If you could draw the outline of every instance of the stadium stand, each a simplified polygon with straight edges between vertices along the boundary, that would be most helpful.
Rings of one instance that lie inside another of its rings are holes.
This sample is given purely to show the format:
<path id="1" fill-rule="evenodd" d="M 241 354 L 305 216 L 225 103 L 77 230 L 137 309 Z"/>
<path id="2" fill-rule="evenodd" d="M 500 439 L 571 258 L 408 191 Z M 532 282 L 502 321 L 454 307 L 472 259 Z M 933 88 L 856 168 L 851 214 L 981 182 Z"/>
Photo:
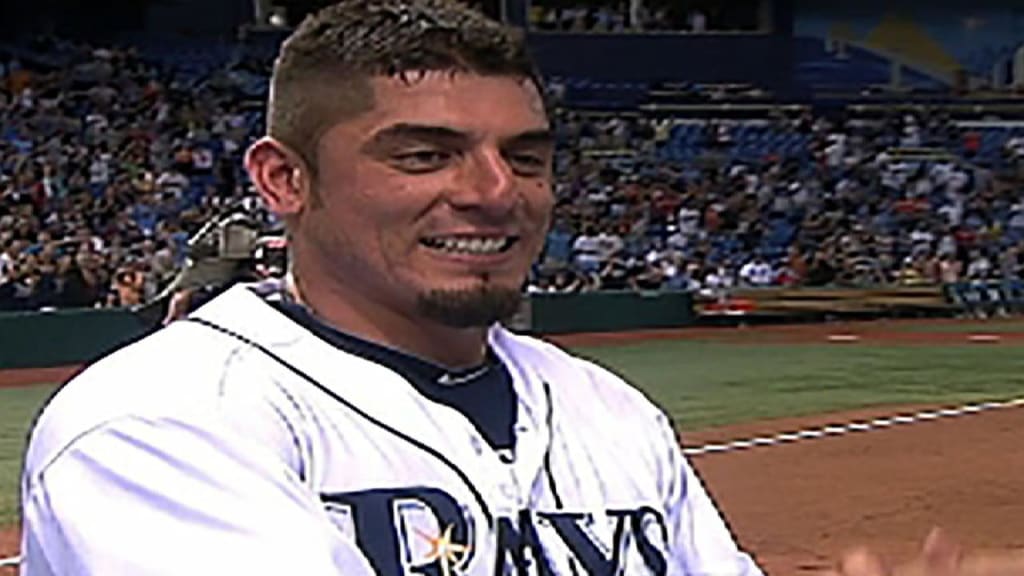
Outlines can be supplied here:
<path id="1" fill-rule="evenodd" d="M 612 82 L 563 77 L 549 79 L 560 149 L 556 160 L 558 205 L 546 250 L 529 283 L 532 292 L 610 289 L 691 290 L 714 302 L 728 291 L 746 287 L 841 286 L 939 286 L 964 280 L 1014 282 L 1021 278 L 1024 231 L 1024 123 L 987 119 L 990 110 L 936 103 L 918 105 L 781 103 L 756 87 Z M 244 145 L 262 129 L 260 105 L 270 51 L 222 41 L 183 45 L 142 38 L 131 48 L 89 46 L 50 38 L 0 50 L 3 73 L 0 94 L 0 309 L 29 310 L 52 307 L 129 305 L 153 297 L 184 262 L 187 238 L 213 217 L 239 205 L 270 230 L 277 226 L 250 192 L 240 163 Z M 875 81 L 874 71 L 858 82 Z"/>
<path id="2" fill-rule="evenodd" d="M 9 47 L 5 52 L 0 108 L 3 128 L 0 152 L 0 310 L 32 310 L 51 307 L 127 306 L 143 302 L 158 291 L 183 263 L 187 239 L 208 220 L 238 204 L 272 226 L 244 186 L 240 153 L 260 125 L 260 111 L 248 106 L 246 79 L 237 66 L 209 64 L 194 68 L 181 68 L 160 60 L 141 56 L 137 49 L 102 48 L 44 38 L 29 47 Z"/>

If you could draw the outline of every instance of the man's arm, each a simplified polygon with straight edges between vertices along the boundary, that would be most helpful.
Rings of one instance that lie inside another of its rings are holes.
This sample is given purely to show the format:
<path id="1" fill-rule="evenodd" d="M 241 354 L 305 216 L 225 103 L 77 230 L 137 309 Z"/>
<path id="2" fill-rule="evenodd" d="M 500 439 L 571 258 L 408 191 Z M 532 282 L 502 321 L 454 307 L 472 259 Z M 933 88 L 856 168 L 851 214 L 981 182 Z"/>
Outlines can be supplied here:
<path id="1" fill-rule="evenodd" d="M 676 436 L 665 418 L 664 435 L 669 464 L 666 503 L 668 513 L 669 546 L 674 570 L 670 569 L 669 574 L 692 576 L 762 576 L 762 572 L 750 556 L 740 549 L 720 513 L 682 453 Z"/>

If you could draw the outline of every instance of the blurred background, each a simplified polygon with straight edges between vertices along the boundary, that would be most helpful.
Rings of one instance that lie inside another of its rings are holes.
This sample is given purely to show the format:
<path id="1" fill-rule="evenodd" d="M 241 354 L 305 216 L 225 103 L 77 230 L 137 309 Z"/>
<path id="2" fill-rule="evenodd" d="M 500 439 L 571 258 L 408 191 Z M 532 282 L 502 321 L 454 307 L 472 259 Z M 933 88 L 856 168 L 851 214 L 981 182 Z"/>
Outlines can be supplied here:
<path id="1" fill-rule="evenodd" d="M 1024 233 L 1024 13 L 1011 1 L 989 0 L 920 2 L 864 0 L 854 3 L 825 0 L 491 0 L 474 7 L 526 30 L 556 104 L 558 203 L 554 227 L 526 288 L 533 295 L 573 292 L 654 291 L 690 294 L 696 314 L 771 312 L 796 297 L 790 292 L 748 289 L 808 287 L 931 287 L 899 296 L 918 300 L 917 310 L 983 315 L 1012 313 L 1018 309 Z M 154 298 L 188 260 L 190 237 L 209 221 L 228 212 L 245 212 L 266 235 L 281 233 L 276 221 L 262 210 L 240 166 L 247 142 L 261 132 L 267 74 L 277 46 L 296 22 L 326 2 L 309 0 L 40 0 L 29 3 L 4 3 L 0 18 L 0 310 L 135 306 Z"/>

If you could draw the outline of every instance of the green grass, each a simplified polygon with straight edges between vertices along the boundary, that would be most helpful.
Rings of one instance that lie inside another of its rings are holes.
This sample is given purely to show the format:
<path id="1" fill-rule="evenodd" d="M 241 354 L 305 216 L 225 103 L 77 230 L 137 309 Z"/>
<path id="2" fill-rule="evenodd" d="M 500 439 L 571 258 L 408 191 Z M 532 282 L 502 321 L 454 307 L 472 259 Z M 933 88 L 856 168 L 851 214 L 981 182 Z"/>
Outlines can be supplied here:
<path id="1" fill-rule="evenodd" d="M 22 388 L 0 388 L 0 527 L 13 523 L 17 519 L 18 503 L 18 486 L 27 431 L 38 409 L 54 390 L 55 386 L 34 386 Z"/>
<path id="2" fill-rule="evenodd" d="M 1024 355 L 1020 346 L 969 346 L 777 345 L 742 345 L 687 341 L 661 341 L 635 345 L 576 349 L 576 351 L 626 376 L 668 412 L 682 430 L 775 417 L 792 416 L 878 405 L 916 403 L 950 403 L 1007 398 L 1024 395 Z"/>
<path id="3" fill-rule="evenodd" d="M 1016 321 L 1009 322 L 997 320 L 992 322 L 978 321 L 968 321 L 946 324 L 921 324 L 893 325 L 894 329 L 902 332 L 927 333 L 1024 333 L 1024 322 Z"/>

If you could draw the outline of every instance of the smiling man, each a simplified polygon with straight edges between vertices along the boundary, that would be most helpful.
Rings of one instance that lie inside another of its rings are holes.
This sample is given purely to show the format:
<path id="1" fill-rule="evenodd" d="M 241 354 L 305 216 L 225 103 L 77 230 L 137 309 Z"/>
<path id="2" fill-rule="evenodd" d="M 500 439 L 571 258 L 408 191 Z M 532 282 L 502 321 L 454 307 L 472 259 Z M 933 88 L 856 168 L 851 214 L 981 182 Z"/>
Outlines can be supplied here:
<path id="1" fill-rule="evenodd" d="M 666 416 L 617 376 L 544 342 L 508 332 L 499 322 L 516 310 L 526 273 L 542 247 L 552 208 L 552 140 L 539 83 L 520 39 L 511 31 L 449 0 L 352 0 L 326 9 L 305 21 L 283 46 L 272 79 L 267 135 L 249 148 L 245 167 L 265 202 L 287 225 L 292 266 L 287 281 L 234 286 L 188 317 L 95 363 L 62 388 L 36 420 L 22 478 L 24 575 L 339 575 L 650 574 L 742 576 L 762 573 L 740 549 L 684 457 Z M 1020 575 L 1020 556 L 959 569 L 959 550 L 933 538 L 921 562 L 895 574 Z M 858 551 L 837 568 L 844 576 L 891 574 L 875 556 Z"/>
<path id="2" fill-rule="evenodd" d="M 293 245 L 295 291 L 307 305 L 335 328 L 452 366 L 480 362 L 486 327 L 516 311 L 525 274 L 542 246 L 552 205 L 551 180 L 552 140 L 538 87 L 528 76 L 514 75 L 517 66 L 527 73 L 526 62 L 481 62 L 498 68 L 489 75 L 470 70 L 426 70 L 360 79 L 326 80 L 312 73 L 307 91 L 302 80 L 275 82 L 269 136 L 251 147 L 247 167 L 270 207 L 289 223 Z M 311 92 L 325 92 L 359 106 L 360 112 L 335 116 L 303 98 Z M 302 114 L 321 116 L 331 127 L 310 133 L 297 129 L 307 123 Z M 290 92 L 301 88 L 300 102 L 292 106 Z M 306 64 L 286 56 L 280 67 Z M 317 134 L 316 142 L 303 141 Z"/>
<path id="3" fill-rule="evenodd" d="M 538 77 L 516 33 L 448 0 L 357 0 L 334 5 L 307 19 L 282 46 L 271 81 L 267 134 L 248 149 L 245 167 L 267 206 L 287 224 L 291 271 L 284 282 L 236 285 L 189 316 L 91 366 L 62 389 L 42 413 L 32 434 L 23 481 L 23 574 L 303 574 L 680 574 L 730 576 L 761 574 L 749 556 L 741 552 L 680 450 L 667 417 L 618 377 L 541 341 L 513 334 L 500 324 L 517 310 L 527 272 L 542 248 L 552 209 L 552 135 Z"/>

